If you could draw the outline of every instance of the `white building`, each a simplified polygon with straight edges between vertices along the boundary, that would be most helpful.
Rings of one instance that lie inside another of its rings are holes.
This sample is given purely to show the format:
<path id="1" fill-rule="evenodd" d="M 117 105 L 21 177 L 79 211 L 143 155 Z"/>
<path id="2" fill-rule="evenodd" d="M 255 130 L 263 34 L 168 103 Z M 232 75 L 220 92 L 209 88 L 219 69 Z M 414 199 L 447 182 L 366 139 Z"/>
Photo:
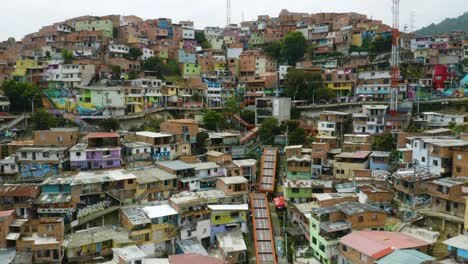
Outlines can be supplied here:
<path id="1" fill-rule="evenodd" d="M 187 27 L 183 27 L 182 34 L 183 39 L 190 40 L 196 39 L 195 38 L 195 31 L 192 26 L 192 28 Z"/>
<path id="2" fill-rule="evenodd" d="M 386 123 L 387 115 L 388 105 L 362 105 L 363 110 L 362 113 L 353 114 L 353 132 L 357 134 L 369 134 L 373 135 L 377 134 L 381 134 L 385 132 Z"/>
<path id="3" fill-rule="evenodd" d="M 66 158 L 66 153 L 67 147 L 25 147 L 17 150 L 17 158 L 19 162 L 29 161 L 34 162 L 34 161 L 43 162 L 63 162 Z"/>
<path id="4" fill-rule="evenodd" d="M 319 124 L 318 125 L 317 128 L 319 135 L 324 136 L 335 136 L 336 128 L 336 124 L 335 122 L 321 121 L 317 123 Z"/>
<path id="5" fill-rule="evenodd" d="M 95 65 L 90 64 L 88 65 L 67 64 L 63 65 L 58 65 L 58 69 L 49 69 L 47 73 L 48 73 L 48 82 L 61 82 L 65 88 L 73 88 L 79 86 L 88 86 L 95 74 Z"/>
<path id="6" fill-rule="evenodd" d="M 391 92 L 391 84 L 389 83 L 387 84 L 370 84 L 358 85 L 355 89 L 355 94 L 356 96 L 365 95 L 371 96 L 374 98 L 387 98 L 390 96 Z M 399 84 L 399 94 L 404 94 L 406 93 L 407 89 L 405 84 Z"/>
<path id="7" fill-rule="evenodd" d="M 291 116 L 291 98 L 268 98 L 257 98 L 255 103 L 256 121 L 256 125 L 261 124 L 266 118 L 271 117 L 275 117 L 280 123 L 287 120 L 290 120 Z"/>
<path id="8" fill-rule="evenodd" d="M 123 55 L 128 54 L 130 49 L 128 46 L 117 44 L 113 44 L 109 45 L 109 55 L 117 57 L 123 57 Z"/>
<path id="9" fill-rule="evenodd" d="M 430 48 L 433 42 L 433 39 L 428 37 L 423 37 L 425 38 L 417 38 L 411 39 L 410 43 L 410 47 L 411 51 L 413 51 L 419 49 L 426 49 Z"/>
<path id="10" fill-rule="evenodd" d="M 56 24 L 56 29 L 58 32 L 69 33 L 72 31 L 72 27 L 69 26 L 65 24 L 58 24 L 57 26 Z"/>
<path id="11" fill-rule="evenodd" d="M 222 177 L 226 176 L 226 170 L 214 162 L 201 162 L 203 163 L 198 163 L 194 164 L 197 177 L 201 178 Z"/>
<path id="12" fill-rule="evenodd" d="M 124 93 L 121 91 L 121 87 L 107 87 L 89 86 L 84 87 L 78 89 L 80 93 L 76 96 L 77 103 L 91 103 L 97 109 L 102 111 L 104 116 L 118 116 L 125 115 L 125 109 L 126 109 Z"/>
<path id="13" fill-rule="evenodd" d="M 219 82 L 211 82 L 207 83 L 207 88 L 205 91 L 205 95 L 207 103 L 209 106 L 214 107 L 221 106 L 222 104 L 222 84 Z"/>
<path id="14" fill-rule="evenodd" d="M 14 175 L 19 172 L 19 168 L 16 163 L 15 158 L 14 156 L 10 156 L 0 160 L 0 175 Z"/>
<path id="15" fill-rule="evenodd" d="M 161 133 L 145 131 L 135 132 L 137 137 L 147 138 L 145 143 L 149 143 L 148 139 L 152 139 L 151 140 L 153 159 L 160 161 L 167 160 L 171 160 L 175 158 L 176 152 L 174 149 L 177 144 L 174 144 L 173 139 L 174 135 L 167 133 Z"/>
<path id="16" fill-rule="evenodd" d="M 452 137 L 407 137 L 411 144 L 408 147 L 412 149 L 412 159 L 418 169 L 419 168 L 428 171 L 429 173 L 441 176 L 450 176 L 452 172 L 451 166 L 452 168 L 453 157 L 446 157 L 440 153 L 441 148 L 448 149 L 455 147 L 464 147 L 468 146 L 468 141 L 463 140 Z"/>
<path id="17" fill-rule="evenodd" d="M 385 79 L 391 79 L 391 72 L 389 71 L 366 71 L 362 72 L 359 72 L 358 77 L 358 79 L 362 80 L 366 80 Z"/>
<path id="18" fill-rule="evenodd" d="M 145 61 L 152 57 L 154 57 L 154 51 L 150 49 L 144 48 L 142 50 L 142 54 L 141 59 Z"/>
<path id="19" fill-rule="evenodd" d="M 436 128 L 447 127 L 450 123 L 459 124 L 464 124 L 466 115 L 449 114 L 445 114 L 434 112 L 424 112 L 419 115 L 419 117 L 414 120 L 419 127 L 425 129 L 431 129 Z"/>

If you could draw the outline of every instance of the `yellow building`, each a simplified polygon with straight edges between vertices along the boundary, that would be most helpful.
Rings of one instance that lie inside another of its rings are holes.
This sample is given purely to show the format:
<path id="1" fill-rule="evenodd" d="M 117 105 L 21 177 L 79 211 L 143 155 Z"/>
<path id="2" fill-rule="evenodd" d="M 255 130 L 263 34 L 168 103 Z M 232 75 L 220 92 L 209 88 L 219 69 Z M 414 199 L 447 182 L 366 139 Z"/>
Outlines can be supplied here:
<path id="1" fill-rule="evenodd" d="M 125 104 L 127 108 L 127 113 L 137 113 L 141 112 L 145 110 L 144 97 L 143 95 L 126 95 L 125 98 Z"/>
<path id="2" fill-rule="evenodd" d="M 352 91 L 352 90 L 354 86 L 354 82 L 352 81 L 333 81 L 331 82 L 326 82 L 324 83 L 327 89 L 328 88 L 334 90 L 337 92 L 337 95 L 343 95 L 347 94 Z"/>
<path id="3" fill-rule="evenodd" d="M 353 46 L 362 47 L 363 43 L 362 35 L 360 31 L 355 31 L 357 32 L 353 32 L 351 36 L 351 46 Z"/>
<path id="4" fill-rule="evenodd" d="M 16 61 L 15 70 L 12 74 L 13 76 L 20 77 L 26 77 L 28 70 L 31 69 L 33 70 L 42 69 L 42 68 L 37 61 L 29 59 L 25 59 L 23 60 L 18 60 Z"/>
<path id="5" fill-rule="evenodd" d="M 368 151 L 358 151 L 356 152 L 344 152 L 335 156 L 335 161 L 333 165 L 334 171 L 333 169 L 333 174 L 336 179 L 352 179 L 354 176 L 354 171 L 356 170 L 369 169 L 369 158 L 372 152 Z"/>

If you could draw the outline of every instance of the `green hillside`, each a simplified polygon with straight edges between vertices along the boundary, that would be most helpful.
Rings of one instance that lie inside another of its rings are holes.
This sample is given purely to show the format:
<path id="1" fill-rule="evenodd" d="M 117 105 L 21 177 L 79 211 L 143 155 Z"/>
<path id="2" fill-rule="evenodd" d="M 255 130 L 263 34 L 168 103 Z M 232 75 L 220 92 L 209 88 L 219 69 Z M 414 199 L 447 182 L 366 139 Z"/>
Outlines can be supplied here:
<path id="1" fill-rule="evenodd" d="M 463 30 L 468 32 L 468 12 L 467 12 L 462 15 L 456 18 L 448 18 L 438 24 L 434 24 L 434 23 L 426 27 L 424 27 L 416 31 L 415 32 L 416 35 L 421 36 L 431 36 L 436 34 L 447 33 L 458 30 Z"/>

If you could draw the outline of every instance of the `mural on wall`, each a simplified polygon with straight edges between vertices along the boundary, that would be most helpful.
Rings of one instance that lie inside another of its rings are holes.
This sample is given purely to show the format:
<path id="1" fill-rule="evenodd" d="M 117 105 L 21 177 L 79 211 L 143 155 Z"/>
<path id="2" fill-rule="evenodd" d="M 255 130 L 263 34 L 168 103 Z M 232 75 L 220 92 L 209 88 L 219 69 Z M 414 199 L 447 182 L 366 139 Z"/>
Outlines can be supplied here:
<path id="1" fill-rule="evenodd" d="M 29 163 L 27 164 L 21 164 L 20 169 L 20 173 L 21 177 L 41 177 L 57 175 L 59 171 L 59 164 L 55 164 L 35 163 Z"/>
<path id="2" fill-rule="evenodd" d="M 52 106 L 56 109 L 65 111 L 65 112 L 74 114 L 82 116 L 98 116 L 103 114 L 102 105 L 95 105 L 91 103 L 83 102 L 77 102 L 75 95 L 68 89 L 62 88 L 49 88 L 46 93 L 48 98 L 51 102 Z"/>

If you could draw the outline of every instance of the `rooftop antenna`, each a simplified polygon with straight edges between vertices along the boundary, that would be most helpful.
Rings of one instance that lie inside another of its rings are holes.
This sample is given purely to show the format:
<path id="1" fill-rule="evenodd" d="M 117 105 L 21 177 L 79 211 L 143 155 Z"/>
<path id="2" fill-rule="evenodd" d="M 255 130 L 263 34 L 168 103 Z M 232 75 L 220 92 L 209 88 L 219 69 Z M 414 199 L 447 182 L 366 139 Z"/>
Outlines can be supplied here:
<path id="1" fill-rule="evenodd" d="M 227 9 L 226 12 L 227 10 L 226 24 L 228 27 L 231 23 L 231 0 L 226 0 Z"/>

